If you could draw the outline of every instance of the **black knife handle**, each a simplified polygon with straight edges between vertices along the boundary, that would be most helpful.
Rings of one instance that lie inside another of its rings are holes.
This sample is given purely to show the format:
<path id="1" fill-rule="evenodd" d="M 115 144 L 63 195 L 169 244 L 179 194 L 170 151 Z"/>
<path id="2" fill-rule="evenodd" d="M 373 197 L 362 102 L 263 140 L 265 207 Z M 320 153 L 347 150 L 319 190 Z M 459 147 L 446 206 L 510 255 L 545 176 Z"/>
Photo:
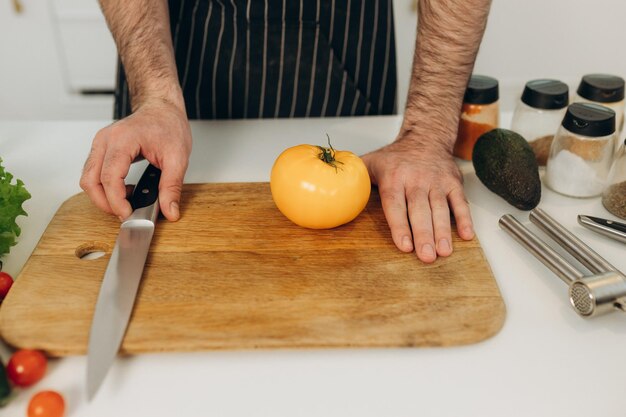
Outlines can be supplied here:
<path id="1" fill-rule="evenodd" d="M 149 164 L 141 177 L 134 190 L 130 201 L 133 211 L 137 209 L 152 205 L 157 200 L 158 194 L 158 188 L 161 174 L 161 170 L 155 167 L 151 164 Z"/>
<path id="2" fill-rule="evenodd" d="M 617 230 L 623 233 L 626 233 L 626 224 L 611 220 L 600 218 L 590 216 L 586 216 L 590 219 L 601 225 Z"/>

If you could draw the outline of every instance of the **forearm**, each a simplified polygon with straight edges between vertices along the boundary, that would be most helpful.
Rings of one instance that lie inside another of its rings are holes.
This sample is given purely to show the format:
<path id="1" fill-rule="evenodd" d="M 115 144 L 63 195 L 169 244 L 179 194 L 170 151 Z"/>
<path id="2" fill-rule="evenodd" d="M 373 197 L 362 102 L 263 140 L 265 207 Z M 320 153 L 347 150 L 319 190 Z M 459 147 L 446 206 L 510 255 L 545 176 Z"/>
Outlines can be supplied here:
<path id="1" fill-rule="evenodd" d="M 146 103 L 155 100 L 169 102 L 184 111 L 184 102 L 178 80 L 169 23 L 169 14 L 167 0 L 100 0 L 101 6 L 111 32 L 115 40 L 120 57 L 124 67 L 131 97 L 133 112 Z"/>
<path id="2" fill-rule="evenodd" d="M 439 146 L 451 152 L 456 138 L 460 110 L 465 89 L 470 76 L 487 21 L 491 0 L 420 0 L 418 11 L 418 32 L 412 74 L 400 138 Z"/>

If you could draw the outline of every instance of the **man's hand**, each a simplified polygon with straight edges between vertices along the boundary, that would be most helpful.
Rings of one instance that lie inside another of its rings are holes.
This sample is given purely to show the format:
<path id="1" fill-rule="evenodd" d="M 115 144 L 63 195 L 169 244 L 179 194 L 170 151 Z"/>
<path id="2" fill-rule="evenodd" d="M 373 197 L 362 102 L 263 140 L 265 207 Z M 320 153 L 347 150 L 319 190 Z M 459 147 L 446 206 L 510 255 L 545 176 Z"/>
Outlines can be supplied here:
<path id="1" fill-rule="evenodd" d="M 133 161 L 142 156 L 162 171 L 159 187 L 159 199 L 161 211 L 168 220 L 174 221 L 179 218 L 179 205 L 183 181 L 191 149 L 191 133 L 186 114 L 178 107 L 168 102 L 161 101 L 140 106 L 132 115 L 113 124 L 99 131 L 93 141 L 90 154 L 85 164 L 80 186 L 100 209 L 116 215 L 121 219 L 128 217 L 132 211 L 130 204 L 126 199 L 126 190 L 124 180 Z"/>
<path id="2" fill-rule="evenodd" d="M 191 133 L 185 110 L 185 104 L 179 83 L 173 49 L 167 0 L 137 0 L 130 2 L 122 0 L 100 0 L 102 9 L 116 44 L 125 72 L 128 83 L 133 114 L 99 131 L 93 141 L 91 151 L 85 165 L 80 185 L 98 207 L 123 219 L 129 216 L 132 210 L 126 198 L 125 178 L 133 161 L 142 156 L 162 171 L 159 187 L 159 199 L 161 211 L 167 219 L 174 221 L 179 218 L 179 203 L 183 180 L 186 171 L 191 150 Z"/>
<path id="3" fill-rule="evenodd" d="M 448 256 L 452 253 L 451 224 L 450 213 L 452 212 L 456 220 L 458 234 L 462 239 L 471 240 L 474 234 L 469 207 L 463 191 L 461 174 L 449 151 L 435 144 L 426 146 L 411 138 L 400 137 L 393 143 L 362 157 L 368 169 L 373 183 L 378 185 L 383 208 L 395 245 L 404 252 L 415 251 L 419 259 L 427 263 L 434 262 L 438 256 Z"/>
<path id="4" fill-rule="evenodd" d="M 469 208 L 462 187 L 462 177 L 452 157 L 452 150 L 455 142 L 463 96 L 485 28 L 491 0 L 478 0 L 470 2 L 463 0 L 418 0 L 418 31 L 411 80 L 401 130 L 395 142 L 381 149 L 363 156 L 373 182 L 378 185 L 384 211 L 396 246 L 401 250 L 408 252 L 415 249 L 417 256 L 424 262 L 434 262 L 438 256 L 448 256 L 452 253 L 450 213 L 454 214 L 459 235 L 462 239 L 471 240 L 474 235 Z"/>

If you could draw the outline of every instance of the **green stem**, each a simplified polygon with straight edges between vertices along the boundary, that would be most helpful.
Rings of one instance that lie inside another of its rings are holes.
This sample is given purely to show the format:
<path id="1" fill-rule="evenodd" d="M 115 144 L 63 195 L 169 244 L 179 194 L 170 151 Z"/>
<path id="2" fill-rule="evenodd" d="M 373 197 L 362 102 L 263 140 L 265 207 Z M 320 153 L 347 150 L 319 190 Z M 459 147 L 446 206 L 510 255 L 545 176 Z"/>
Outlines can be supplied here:
<path id="1" fill-rule="evenodd" d="M 318 155 L 319 158 L 327 164 L 331 166 L 337 170 L 338 168 L 337 164 L 344 164 L 341 162 L 336 160 L 334 156 L 335 156 L 335 151 L 331 144 L 329 135 L 327 134 L 329 148 L 323 147 L 318 145 L 320 152 Z"/>

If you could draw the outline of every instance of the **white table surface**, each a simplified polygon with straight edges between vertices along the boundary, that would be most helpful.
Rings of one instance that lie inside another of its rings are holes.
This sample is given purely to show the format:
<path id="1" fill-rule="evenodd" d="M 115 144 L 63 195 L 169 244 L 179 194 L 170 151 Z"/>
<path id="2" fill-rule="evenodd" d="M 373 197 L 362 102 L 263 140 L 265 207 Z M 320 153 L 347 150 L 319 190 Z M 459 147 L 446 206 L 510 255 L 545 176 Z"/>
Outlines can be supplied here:
<path id="1" fill-rule="evenodd" d="M 498 228 L 497 221 L 502 214 L 512 213 L 528 225 L 528 217 L 488 191 L 473 174 L 471 163 L 461 162 L 476 230 L 503 296 L 508 311 L 504 327 L 493 339 L 465 347 L 435 348 L 235 351 L 138 355 L 117 360 L 93 402 L 87 403 L 85 391 L 86 358 L 82 356 L 51 360 L 48 375 L 33 388 L 21 391 L 8 407 L 0 410 L 2 416 L 24 416 L 27 402 L 35 390 L 52 389 L 62 392 L 68 404 L 68 417 L 177 416 L 505 416 L 624 416 L 626 380 L 626 315 L 618 313 L 589 320 L 578 317 L 567 302 L 567 286 Z M 360 154 L 386 144 L 394 138 L 400 122 L 399 116 L 342 119 L 193 122 L 194 149 L 185 182 L 267 181 L 273 160 L 286 147 L 302 143 L 324 144 L 329 133 L 336 149 L 348 149 Z M 33 198 L 24 204 L 29 216 L 18 218 L 24 232 L 6 260 L 4 271 L 17 275 L 62 201 L 81 191 L 77 183 L 93 136 L 108 121 L 80 122 L 0 122 L 0 153 L 4 166 L 25 183 Z M 576 224 L 576 215 L 582 213 L 614 218 L 602 206 L 598 198 L 581 200 L 559 196 L 544 188 L 540 206 L 622 270 L 626 270 L 625 246 L 587 231 Z M 0 349 L 1 358 L 8 360 L 9 350 L 4 345 Z M 141 167 L 134 167 L 129 176 L 136 180 Z"/>

